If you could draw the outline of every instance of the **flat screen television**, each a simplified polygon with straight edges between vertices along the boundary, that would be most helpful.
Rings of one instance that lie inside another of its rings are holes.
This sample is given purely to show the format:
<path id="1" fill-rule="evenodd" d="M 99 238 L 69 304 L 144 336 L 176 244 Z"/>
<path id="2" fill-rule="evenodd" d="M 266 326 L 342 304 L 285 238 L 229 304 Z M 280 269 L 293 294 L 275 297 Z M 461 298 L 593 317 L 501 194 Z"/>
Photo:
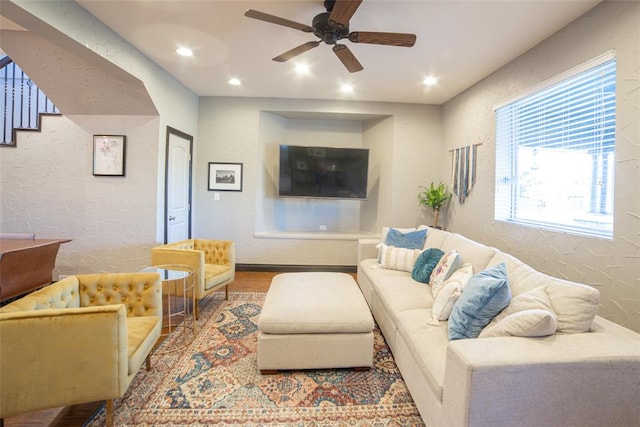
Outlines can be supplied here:
<path id="1" fill-rule="evenodd" d="M 369 149 L 355 148 L 313 147 L 287 145 L 280 145 L 278 197 L 318 198 L 367 200 L 368 161 Z"/>

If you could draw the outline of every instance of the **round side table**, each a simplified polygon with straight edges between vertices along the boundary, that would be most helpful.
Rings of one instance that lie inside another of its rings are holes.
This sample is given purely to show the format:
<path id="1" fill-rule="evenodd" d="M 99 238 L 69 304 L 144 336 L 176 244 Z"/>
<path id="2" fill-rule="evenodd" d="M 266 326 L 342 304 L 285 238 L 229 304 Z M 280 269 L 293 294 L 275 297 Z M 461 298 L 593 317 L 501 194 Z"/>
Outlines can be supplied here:
<path id="1" fill-rule="evenodd" d="M 164 339 L 166 349 L 155 353 L 162 354 L 179 350 L 194 342 L 197 332 L 197 328 L 195 307 L 196 301 L 193 274 L 190 266 L 177 264 L 153 266 L 144 268 L 139 272 L 150 273 L 158 273 L 162 279 L 163 297 L 166 296 L 166 315 L 163 310 L 162 338 Z M 182 335 L 174 340 L 170 340 L 171 335 L 175 334 L 177 330 L 182 330 Z"/>

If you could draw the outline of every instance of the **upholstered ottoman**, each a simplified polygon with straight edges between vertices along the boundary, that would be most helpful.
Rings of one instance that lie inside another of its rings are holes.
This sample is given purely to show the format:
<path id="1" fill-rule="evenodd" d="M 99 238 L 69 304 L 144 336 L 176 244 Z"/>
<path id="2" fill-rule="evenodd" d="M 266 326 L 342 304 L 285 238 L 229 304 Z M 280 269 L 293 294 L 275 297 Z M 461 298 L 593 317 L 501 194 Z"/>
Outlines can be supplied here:
<path id="1" fill-rule="evenodd" d="M 275 276 L 268 291 L 258 323 L 258 367 L 263 374 L 270 374 L 282 370 L 307 369 L 348 368 L 369 369 L 373 362 L 373 319 L 366 302 L 357 284 L 350 275 L 344 273 L 311 272 L 307 273 L 286 273 Z"/>

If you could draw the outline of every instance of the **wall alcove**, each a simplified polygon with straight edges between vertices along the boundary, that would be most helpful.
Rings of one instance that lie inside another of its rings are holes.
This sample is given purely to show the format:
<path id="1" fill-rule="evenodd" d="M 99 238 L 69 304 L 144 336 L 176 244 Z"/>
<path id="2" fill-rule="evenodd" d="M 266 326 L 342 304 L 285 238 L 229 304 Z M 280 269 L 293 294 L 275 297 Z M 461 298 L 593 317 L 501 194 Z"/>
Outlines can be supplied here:
<path id="1" fill-rule="evenodd" d="M 263 166 L 257 182 L 255 238 L 355 240 L 366 237 L 375 237 L 380 227 L 380 203 L 385 171 L 382 160 L 392 155 L 393 117 L 389 115 L 290 111 L 260 111 L 259 116 L 259 163 Z M 336 200 L 301 198 L 278 198 L 279 148 L 281 144 L 322 147 L 365 148 L 369 150 L 369 167 L 367 191 L 367 200 Z"/>

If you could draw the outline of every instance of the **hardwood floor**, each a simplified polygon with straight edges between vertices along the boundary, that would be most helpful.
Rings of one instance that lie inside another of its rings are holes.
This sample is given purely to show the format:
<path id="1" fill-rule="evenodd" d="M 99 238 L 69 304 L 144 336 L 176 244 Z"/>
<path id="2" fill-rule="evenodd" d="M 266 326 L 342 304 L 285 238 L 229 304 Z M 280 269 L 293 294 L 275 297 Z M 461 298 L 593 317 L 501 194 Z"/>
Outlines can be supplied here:
<path id="1" fill-rule="evenodd" d="M 103 402 L 94 402 L 85 404 L 59 408 L 49 409 L 15 416 L 4 419 L 4 427 L 41 427 L 45 426 L 66 427 L 81 427 L 92 416 L 95 411 L 99 409 Z M 268 290 L 271 280 L 279 272 L 272 272 L 238 271 L 235 280 L 229 287 L 229 292 L 265 292 Z"/>

